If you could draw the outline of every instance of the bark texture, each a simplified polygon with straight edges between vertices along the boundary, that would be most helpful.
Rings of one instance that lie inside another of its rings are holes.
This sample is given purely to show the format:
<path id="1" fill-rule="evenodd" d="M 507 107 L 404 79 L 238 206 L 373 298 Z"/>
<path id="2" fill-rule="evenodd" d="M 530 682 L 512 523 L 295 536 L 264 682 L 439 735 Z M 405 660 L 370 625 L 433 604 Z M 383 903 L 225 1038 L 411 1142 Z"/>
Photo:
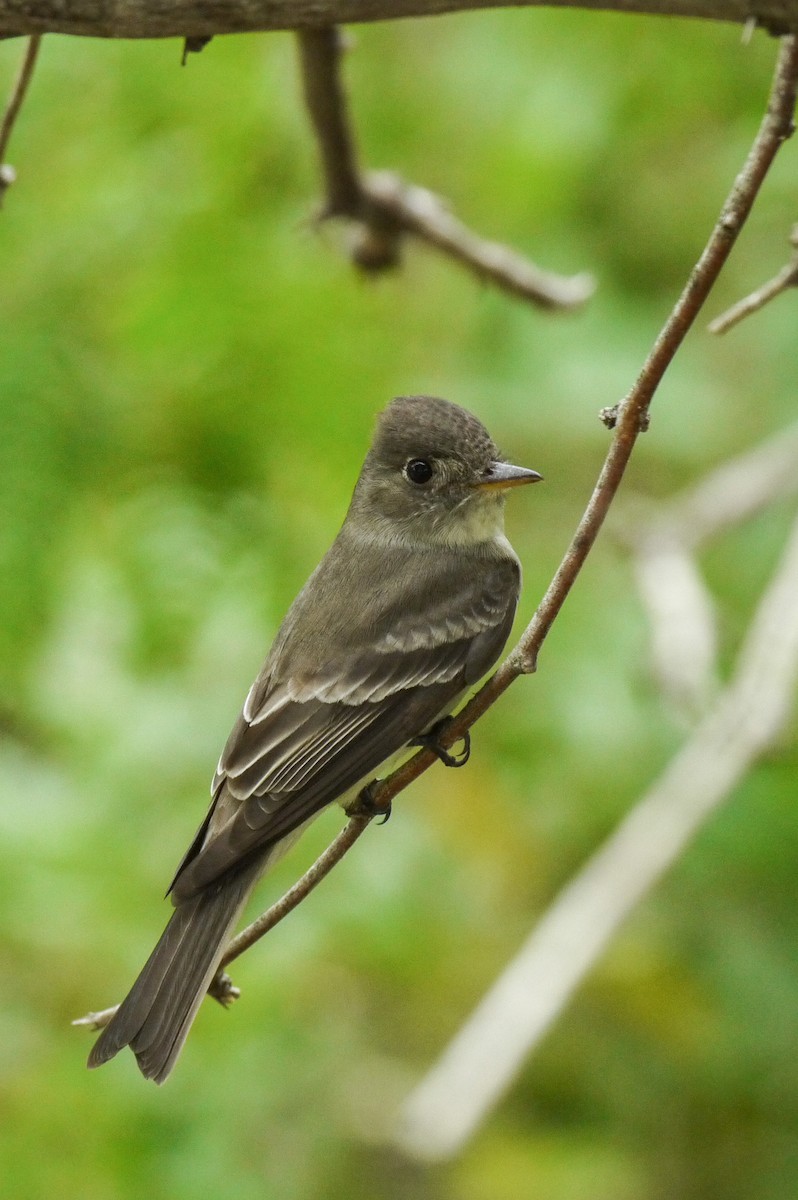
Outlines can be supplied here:
<path id="1" fill-rule="evenodd" d="M 406 17 L 432 16 L 450 12 L 505 7 L 541 6 L 537 0 L 423 0 L 0 0 L 0 37 L 55 32 L 87 37 L 121 38 L 206 37 L 234 33 L 320 27 L 333 24 L 370 22 Z M 798 31 L 798 0 L 548 0 L 547 7 L 576 7 L 708 19 L 743 24 L 752 19 L 775 34 Z"/>

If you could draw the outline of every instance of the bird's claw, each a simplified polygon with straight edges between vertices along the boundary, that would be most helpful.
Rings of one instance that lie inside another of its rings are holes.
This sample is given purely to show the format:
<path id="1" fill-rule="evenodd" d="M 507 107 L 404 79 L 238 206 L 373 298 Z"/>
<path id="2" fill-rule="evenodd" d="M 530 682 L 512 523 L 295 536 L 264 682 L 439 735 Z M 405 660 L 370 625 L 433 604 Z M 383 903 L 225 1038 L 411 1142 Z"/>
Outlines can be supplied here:
<path id="1" fill-rule="evenodd" d="M 374 793 L 379 780 L 374 780 L 360 791 L 351 805 L 347 808 L 347 815 L 351 817 L 366 817 L 370 819 L 381 817 L 379 824 L 383 826 L 389 819 L 392 812 L 392 803 L 390 799 L 380 800 Z"/>
<path id="2" fill-rule="evenodd" d="M 229 1008 L 240 996 L 240 989 L 234 985 L 231 978 L 224 970 L 220 968 L 208 988 L 208 993 L 224 1007 Z"/>
<path id="3" fill-rule="evenodd" d="M 433 752 L 446 767 L 462 767 L 467 763 L 470 757 L 471 749 L 470 731 L 466 730 L 463 734 L 461 739 L 463 747 L 459 754 L 454 754 L 440 744 L 440 736 L 452 721 L 452 717 L 446 717 L 433 726 L 428 733 L 422 735 L 415 739 L 412 744 L 420 746 Z"/>

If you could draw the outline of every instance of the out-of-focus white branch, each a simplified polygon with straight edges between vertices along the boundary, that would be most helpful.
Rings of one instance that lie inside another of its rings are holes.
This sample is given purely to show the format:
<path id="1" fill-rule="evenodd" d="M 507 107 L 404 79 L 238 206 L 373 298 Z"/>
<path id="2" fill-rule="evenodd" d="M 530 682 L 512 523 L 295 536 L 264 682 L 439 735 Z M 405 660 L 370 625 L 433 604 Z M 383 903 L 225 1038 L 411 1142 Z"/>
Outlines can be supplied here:
<path id="1" fill-rule="evenodd" d="M 734 678 L 718 696 L 712 709 L 658 779 L 615 832 L 557 898 L 518 953 L 404 1105 L 395 1138 L 405 1151 L 430 1160 L 455 1155 L 494 1107 L 629 913 L 680 855 L 708 817 L 727 796 L 758 757 L 779 737 L 790 715 L 798 669 L 798 521 L 775 574 L 762 597 L 739 656 Z"/>
<path id="2" fill-rule="evenodd" d="M 793 425 L 753 449 L 723 464 L 679 496 L 650 513 L 620 523 L 615 532 L 632 550 L 640 595 L 650 620 L 652 672 L 663 694 L 677 716 L 691 725 L 706 712 L 717 689 L 717 624 L 713 600 L 693 555 L 705 542 L 749 518 L 779 498 L 798 493 L 798 424 Z"/>
<path id="3" fill-rule="evenodd" d="M 690 725 L 706 711 L 717 688 L 717 625 L 715 605 L 694 558 L 679 539 L 660 530 L 657 534 L 639 545 L 634 558 L 634 568 L 640 596 L 649 618 L 651 667 L 664 698 L 668 701 L 675 716 L 682 720 L 686 717 Z"/>

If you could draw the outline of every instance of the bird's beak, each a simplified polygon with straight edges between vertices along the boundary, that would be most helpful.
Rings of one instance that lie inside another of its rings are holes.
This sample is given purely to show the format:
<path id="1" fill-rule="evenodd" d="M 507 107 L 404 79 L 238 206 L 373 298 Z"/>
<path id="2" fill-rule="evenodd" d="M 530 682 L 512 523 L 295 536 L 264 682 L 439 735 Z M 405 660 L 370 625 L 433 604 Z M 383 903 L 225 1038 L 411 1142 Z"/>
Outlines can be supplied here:
<path id="1" fill-rule="evenodd" d="M 544 478 L 537 471 L 494 460 L 480 478 L 476 486 L 481 491 L 502 491 L 512 488 L 540 481 Z"/>

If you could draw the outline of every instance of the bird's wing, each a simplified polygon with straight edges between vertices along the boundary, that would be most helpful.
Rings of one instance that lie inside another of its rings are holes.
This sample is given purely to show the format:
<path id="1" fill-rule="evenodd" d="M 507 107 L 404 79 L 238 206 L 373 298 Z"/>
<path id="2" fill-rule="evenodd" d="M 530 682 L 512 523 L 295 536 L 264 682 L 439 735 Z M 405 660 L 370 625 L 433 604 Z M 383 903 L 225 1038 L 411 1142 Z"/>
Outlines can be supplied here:
<path id="1" fill-rule="evenodd" d="M 212 809 L 181 864 L 173 885 L 173 898 L 180 902 L 226 871 L 289 834 L 325 806 L 374 773 L 379 766 L 427 728 L 465 689 L 481 677 L 497 658 L 510 632 L 518 590 L 517 564 L 501 562 L 470 583 L 460 605 L 441 605 L 451 616 L 437 618 L 434 609 L 423 619 L 405 612 L 346 661 L 322 664 L 313 672 L 275 680 L 276 668 L 258 677 L 223 752 L 214 781 Z"/>

